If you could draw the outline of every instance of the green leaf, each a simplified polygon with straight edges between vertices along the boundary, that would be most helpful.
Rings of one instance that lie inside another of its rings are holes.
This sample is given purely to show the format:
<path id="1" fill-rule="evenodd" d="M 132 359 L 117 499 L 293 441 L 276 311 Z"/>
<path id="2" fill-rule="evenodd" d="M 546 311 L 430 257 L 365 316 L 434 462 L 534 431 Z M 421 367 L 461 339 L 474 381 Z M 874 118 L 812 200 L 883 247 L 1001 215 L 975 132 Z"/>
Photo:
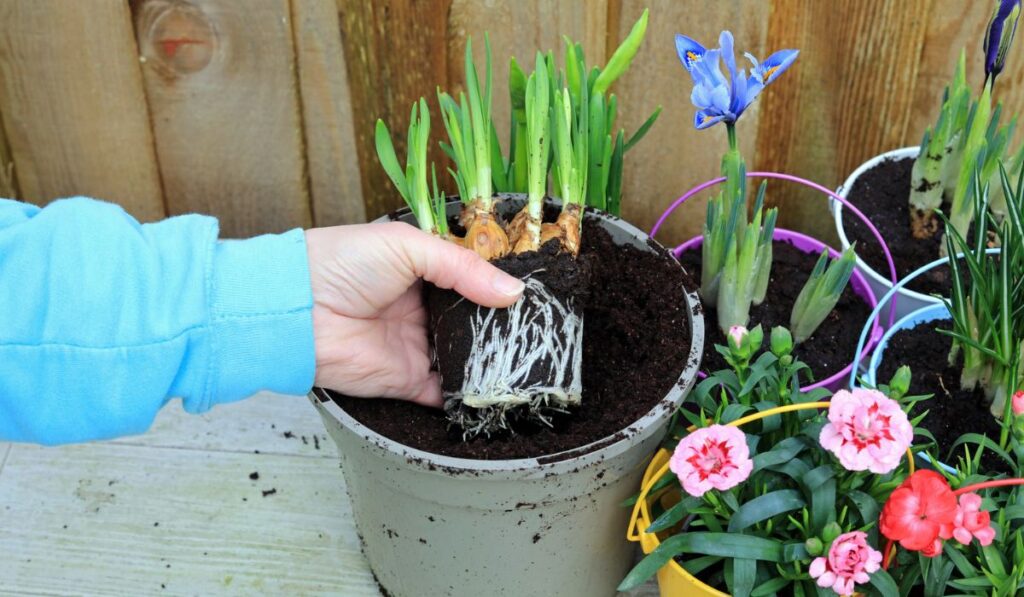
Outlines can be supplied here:
<path id="1" fill-rule="evenodd" d="M 757 561 L 749 559 L 733 559 L 726 562 L 731 564 L 731 589 L 734 597 L 749 597 L 755 585 L 757 574 Z"/>
<path id="2" fill-rule="evenodd" d="M 605 67 L 595 81 L 592 88 L 594 93 L 603 94 L 611 85 L 617 79 L 626 71 L 637 52 L 643 40 L 647 27 L 649 11 L 645 9 L 639 20 L 635 23 L 630 32 L 622 43 L 615 51 Z"/>
<path id="3" fill-rule="evenodd" d="M 790 579 L 782 577 L 776 577 L 765 582 L 755 588 L 751 593 L 751 597 L 766 597 L 777 593 L 792 582 Z"/>
<path id="4" fill-rule="evenodd" d="M 405 173 L 400 165 L 386 124 L 379 118 L 376 123 L 375 136 L 375 141 L 378 157 L 386 173 L 400 194 L 410 206 L 412 205 L 405 179 Z"/>
<path id="5" fill-rule="evenodd" d="M 836 488 L 836 483 L 834 477 L 817 486 L 811 493 L 811 520 L 812 528 L 815 533 L 820 533 L 827 524 L 835 519 L 836 514 L 835 510 Z"/>
<path id="6" fill-rule="evenodd" d="M 646 530 L 647 533 L 655 533 L 673 527 L 680 521 L 693 509 L 701 505 L 701 500 L 688 496 L 671 507 L 655 520 Z"/>
<path id="7" fill-rule="evenodd" d="M 751 526 L 783 513 L 798 509 L 803 508 L 806 504 L 800 492 L 792 489 L 783 489 L 761 495 L 743 504 L 733 515 L 729 521 L 728 529 L 731 533 L 741 531 Z"/>
<path id="8" fill-rule="evenodd" d="M 883 597 L 899 597 L 900 591 L 896 583 L 889 573 L 886 570 L 880 569 L 870 575 L 870 584 L 878 590 Z"/>
<path id="9" fill-rule="evenodd" d="M 801 438 L 791 437 L 778 442 L 770 451 L 763 452 L 758 454 L 753 457 L 754 473 L 764 468 L 788 462 L 807 447 L 806 443 Z"/>
<path id="10" fill-rule="evenodd" d="M 634 133 L 625 144 L 624 151 L 627 152 L 645 136 L 659 116 L 662 111 L 662 107 L 658 106 L 656 110 L 651 115 Z"/>

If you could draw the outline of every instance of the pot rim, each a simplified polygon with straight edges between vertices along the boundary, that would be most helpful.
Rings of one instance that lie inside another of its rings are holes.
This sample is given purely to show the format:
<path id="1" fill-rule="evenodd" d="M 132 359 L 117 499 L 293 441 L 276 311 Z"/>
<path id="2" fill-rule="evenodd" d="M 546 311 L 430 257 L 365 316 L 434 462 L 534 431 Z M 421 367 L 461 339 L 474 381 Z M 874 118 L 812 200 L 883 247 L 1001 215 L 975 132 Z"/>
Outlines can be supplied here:
<path id="1" fill-rule="evenodd" d="M 873 157 L 863 163 L 849 175 L 835 193 L 848 200 L 849 191 L 858 178 L 873 167 L 885 160 L 917 156 L 920 150 L 919 146 L 908 146 L 884 152 Z M 830 205 L 835 227 L 842 249 L 846 250 L 851 244 L 845 232 L 845 228 L 843 224 L 843 204 L 830 199 Z M 893 281 L 881 275 L 858 255 L 856 263 L 858 268 L 865 272 L 872 281 L 888 289 L 893 287 Z M 902 287 L 898 292 L 899 295 L 914 299 L 926 303 L 941 304 L 942 299 Z"/>
<path id="2" fill-rule="evenodd" d="M 498 460 L 480 460 L 439 455 L 405 445 L 382 435 L 359 422 L 341 408 L 324 389 L 315 386 L 308 394 L 309 399 L 324 414 L 336 420 L 349 431 L 360 437 L 367 446 L 383 458 L 413 466 L 429 474 L 508 477 L 510 473 L 517 473 L 516 478 L 542 477 L 581 468 L 616 457 L 654 432 L 660 422 L 669 418 L 682 403 L 695 382 L 703 353 L 704 335 L 704 322 L 701 304 L 695 290 L 684 289 L 683 297 L 691 334 L 689 352 L 675 384 L 647 413 L 611 434 L 585 445 L 555 453 L 526 458 Z M 630 235 L 669 253 L 662 245 L 628 222 L 596 209 L 586 209 L 586 217 L 598 217 L 609 226 L 621 228 Z M 391 216 L 385 216 L 377 221 L 391 221 Z M 459 204 L 455 201 L 449 203 L 449 210 Z M 685 275 L 681 264 L 676 264 Z"/>
<path id="3" fill-rule="evenodd" d="M 844 378 L 848 377 L 854 366 L 869 355 L 883 336 L 883 331 L 877 317 L 872 319 L 870 339 L 853 361 L 835 374 L 802 388 L 806 392 L 840 383 Z M 824 250 L 828 250 L 831 258 L 838 257 L 840 253 L 831 247 L 817 239 L 799 232 L 777 227 L 773 234 L 773 241 L 794 241 L 798 244 L 809 246 L 819 253 Z M 874 295 L 868 282 L 855 267 L 851 275 L 851 282 L 855 294 L 867 303 L 873 313 L 878 304 L 878 299 Z M 702 244 L 703 236 L 699 235 L 690 239 L 679 245 L 672 251 L 677 257 L 684 252 Z"/>
<path id="4" fill-rule="evenodd" d="M 899 320 L 889 329 L 885 333 L 876 345 L 876 349 L 870 359 L 864 378 L 865 382 L 873 386 L 877 386 L 877 370 L 881 365 L 885 350 L 895 334 L 923 323 L 952 318 L 945 303 L 940 303 L 922 307 L 906 315 Z"/>

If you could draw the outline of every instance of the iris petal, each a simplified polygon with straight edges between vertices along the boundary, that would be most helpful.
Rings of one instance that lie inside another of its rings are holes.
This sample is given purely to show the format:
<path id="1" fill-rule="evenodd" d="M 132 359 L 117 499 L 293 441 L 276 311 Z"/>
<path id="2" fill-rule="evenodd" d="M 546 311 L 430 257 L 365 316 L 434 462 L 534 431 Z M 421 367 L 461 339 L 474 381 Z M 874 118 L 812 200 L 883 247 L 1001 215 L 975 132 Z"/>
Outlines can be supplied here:
<path id="1" fill-rule="evenodd" d="M 775 52 L 763 61 L 757 71 L 764 85 L 771 83 L 789 67 L 795 60 L 799 54 L 799 50 L 789 49 L 786 49 Z"/>
<path id="2" fill-rule="evenodd" d="M 703 46 L 694 40 L 684 35 L 676 34 L 675 39 L 676 50 L 679 58 L 685 68 L 692 73 L 697 63 L 701 61 L 707 51 Z"/>
<path id="3" fill-rule="evenodd" d="M 694 125 L 698 130 L 707 128 L 725 119 L 724 115 L 715 115 L 702 110 L 695 113 L 695 118 Z"/>

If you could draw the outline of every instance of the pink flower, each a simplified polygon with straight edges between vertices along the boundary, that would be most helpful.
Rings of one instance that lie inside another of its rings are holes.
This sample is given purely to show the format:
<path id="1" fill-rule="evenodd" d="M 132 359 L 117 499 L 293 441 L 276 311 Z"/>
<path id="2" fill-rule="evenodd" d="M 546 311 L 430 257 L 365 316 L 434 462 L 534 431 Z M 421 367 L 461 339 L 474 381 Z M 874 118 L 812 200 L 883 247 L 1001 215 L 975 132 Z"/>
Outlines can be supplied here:
<path id="1" fill-rule="evenodd" d="M 1019 416 L 1024 414 L 1024 390 L 1019 390 L 1013 394 L 1012 399 L 1012 410 L 1014 414 Z"/>
<path id="2" fill-rule="evenodd" d="M 867 544 L 867 534 L 862 531 L 854 531 L 838 536 L 832 544 L 827 557 L 819 557 L 813 560 L 809 569 L 810 576 L 817 579 L 818 586 L 832 589 L 837 595 L 851 595 L 854 591 L 854 584 L 864 584 L 869 582 L 869 576 L 880 568 L 882 553 Z"/>
<path id="3" fill-rule="evenodd" d="M 738 325 L 735 325 L 729 328 L 728 335 L 734 342 L 738 348 L 741 344 L 744 338 L 748 335 L 748 331 L 746 327 Z"/>
<path id="4" fill-rule="evenodd" d="M 750 475 L 753 465 L 750 459 L 744 433 L 736 427 L 714 425 L 698 429 L 684 437 L 677 446 L 670 460 L 670 469 L 677 475 L 684 490 L 693 497 L 699 497 L 711 489 L 727 490 L 743 482 Z"/>
<path id="5" fill-rule="evenodd" d="M 819 439 L 822 446 L 836 455 L 845 469 L 853 471 L 869 470 L 874 473 L 883 474 L 895 469 L 911 443 L 913 436 L 913 430 L 906 415 L 895 401 L 876 390 L 858 388 L 852 391 L 840 390 L 831 399 L 828 415 L 829 422 L 822 429 Z"/>
<path id="6" fill-rule="evenodd" d="M 991 544 L 995 537 L 995 532 L 991 525 L 990 512 L 980 510 L 981 502 L 981 497 L 974 493 L 967 493 L 960 496 L 959 503 L 954 521 L 953 538 L 965 545 L 971 543 L 972 537 L 976 538 L 983 547 Z"/>

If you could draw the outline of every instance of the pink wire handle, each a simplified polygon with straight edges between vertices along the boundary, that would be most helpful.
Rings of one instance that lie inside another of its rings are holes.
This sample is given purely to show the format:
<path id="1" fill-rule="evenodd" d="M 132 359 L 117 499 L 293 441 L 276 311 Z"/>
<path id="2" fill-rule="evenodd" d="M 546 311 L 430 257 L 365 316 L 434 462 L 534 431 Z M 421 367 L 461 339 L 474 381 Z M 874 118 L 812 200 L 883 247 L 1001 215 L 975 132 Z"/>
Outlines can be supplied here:
<path id="1" fill-rule="evenodd" d="M 794 182 L 818 191 L 829 196 L 847 208 L 866 225 L 883 250 L 890 272 L 890 277 L 893 287 L 899 282 L 894 261 L 884 238 L 868 218 L 850 202 L 832 191 L 812 181 L 788 174 L 773 172 L 747 172 L 746 178 L 770 178 Z M 686 192 L 672 203 L 661 215 L 652 228 L 649 237 L 654 238 L 662 225 L 675 210 L 693 196 L 706 189 L 725 181 L 726 177 L 719 177 L 700 184 Z M 888 323 L 888 327 L 892 327 L 895 321 L 897 297 L 893 297 L 890 303 Z"/>

